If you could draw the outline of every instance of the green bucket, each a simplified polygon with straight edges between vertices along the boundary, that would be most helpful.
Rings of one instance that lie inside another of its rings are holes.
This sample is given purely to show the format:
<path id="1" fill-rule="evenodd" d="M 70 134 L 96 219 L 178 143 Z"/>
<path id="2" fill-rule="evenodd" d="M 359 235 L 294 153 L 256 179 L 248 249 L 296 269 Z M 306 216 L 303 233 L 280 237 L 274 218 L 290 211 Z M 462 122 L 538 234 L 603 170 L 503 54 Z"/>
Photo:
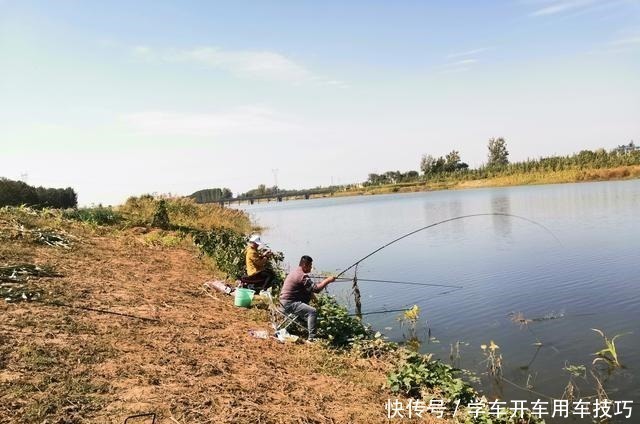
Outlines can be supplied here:
<path id="1" fill-rule="evenodd" d="M 243 307 L 247 308 L 250 306 L 255 292 L 253 290 L 241 288 L 237 288 L 235 292 L 235 303 L 234 301 L 235 306 Z"/>

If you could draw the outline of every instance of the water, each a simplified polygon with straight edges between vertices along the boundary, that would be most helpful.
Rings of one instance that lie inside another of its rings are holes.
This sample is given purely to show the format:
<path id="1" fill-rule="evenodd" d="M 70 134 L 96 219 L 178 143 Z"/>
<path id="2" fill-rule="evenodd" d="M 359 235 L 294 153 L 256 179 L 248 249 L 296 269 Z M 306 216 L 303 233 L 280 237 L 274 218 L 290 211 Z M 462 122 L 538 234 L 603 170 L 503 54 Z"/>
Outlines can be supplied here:
<path id="1" fill-rule="evenodd" d="M 561 242 L 539 227 L 525 221 L 501 216 L 476 217 L 447 223 L 413 235 L 373 255 L 358 267 L 358 277 L 464 286 L 460 289 L 360 282 L 364 313 L 419 305 L 421 312 L 417 332 L 424 341 L 420 349 L 449 362 L 452 345 L 460 341 L 458 365 L 482 375 L 481 390 L 505 399 L 535 399 L 541 396 L 506 382 L 496 385 L 484 374 L 486 366 L 480 345 L 494 340 L 503 356 L 503 375 L 510 383 L 559 399 L 569 379 L 564 365 L 584 365 L 589 369 L 597 351 L 604 347 L 602 339 L 592 328 L 602 329 L 609 337 L 629 332 L 615 341 L 624 369 L 617 370 L 604 379 L 611 400 L 640 400 L 640 344 L 638 340 L 640 317 L 640 180 L 630 181 L 517 187 L 304 200 L 241 206 L 264 228 L 263 238 L 272 248 L 283 251 L 292 267 L 303 253 L 313 257 L 316 271 L 338 272 L 393 239 L 421 227 L 456 216 L 479 213 L 504 212 L 526 217 L 545 225 Z M 397 313 L 365 315 L 367 322 L 393 340 L 403 341 L 407 329 L 400 326 Z M 348 282 L 331 284 L 330 292 L 351 308 Z M 577 379 L 583 397 L 594 394 L 593 383 Z M 514 312 L 534 321 L 525 326 L 513 322 L 509 316 Z"/>

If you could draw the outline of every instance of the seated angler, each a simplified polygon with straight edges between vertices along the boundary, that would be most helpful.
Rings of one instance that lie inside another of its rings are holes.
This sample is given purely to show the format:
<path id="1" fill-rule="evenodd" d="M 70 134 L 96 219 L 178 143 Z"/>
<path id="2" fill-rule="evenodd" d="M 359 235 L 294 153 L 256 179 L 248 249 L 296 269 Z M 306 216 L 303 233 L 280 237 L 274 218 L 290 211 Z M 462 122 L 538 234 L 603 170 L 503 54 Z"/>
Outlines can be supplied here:
<path id="1" fill-rule="evenodd" d="M 280 295 L 280 302 L 287 314 L 294 314 L 301 319 L 306 320 L 309 334 L 308 340 L 313 341 L 316 335 L 316 324 L 317 316 L 316 309 L 308 304 L 314 293 L 318 293 L 328 285 L 336 280 L 334 276 L 329 277 L 318 283 L 314 283 L 308 275 L 312 268 L 312 258 L 305 255 L 300 260 L 299 267 L 292 271 L 285 279 Z"/>
<path id="2" fill-rule="evenodd" d="M 246 268 L 247 274 L 240 278 L 240 285 L 245 288 L 264 290 L 268 289 L 273 283 L 275 276 L 268 266 L 272 253 L 261 240 L 259 236 L 255 234 L 249 238 L 247 247 L 245 252 Z"/>

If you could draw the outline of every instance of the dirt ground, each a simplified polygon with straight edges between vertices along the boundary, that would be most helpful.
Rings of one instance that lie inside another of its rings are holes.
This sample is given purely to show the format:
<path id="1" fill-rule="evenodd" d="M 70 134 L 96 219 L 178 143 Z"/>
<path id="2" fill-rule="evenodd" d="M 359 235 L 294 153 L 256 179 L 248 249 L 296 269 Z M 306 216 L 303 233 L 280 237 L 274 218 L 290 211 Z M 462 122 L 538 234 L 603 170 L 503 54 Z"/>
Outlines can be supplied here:
<path id="1" fill-rule="evenodd" d="M 152 247 L 143 243 L 141 235 L 129 230 L 115 234 L 84 232 L 70 249 L 40 246 L 18 238 L 0 237 L 0 266 L 25 262 L 52 266 L 63 277 L 32 279 L 27 285 L 44 293 L 40 301 L 11 303 L 0 300 L 0 422 L 59 423 L 92 422 L 123 423 L 128 416 L 154 412 L 159 423 L 359 423 L 388 422 L 385 402 L 396 397 L 383 388 L 386 365 L 380 362 L 335 354 L 318 345 L 282 344 L 273 339 L 265 340 L 251 338 L 249 329 L 269 329 L 266 310 L 234 308 L 231 297 L 218 293 L 209 294 L 202 289 L 202 283 L 212 278 L 211 272 L 193 249 Z M 105 310 L 147 318 L 153 321 L 50 304 L 55 301 L 67 305 Z M 151 423 L 151 419 L 142 417 L 128 423 Z M 395 419 L 390 422 L 409 422 Z"/>

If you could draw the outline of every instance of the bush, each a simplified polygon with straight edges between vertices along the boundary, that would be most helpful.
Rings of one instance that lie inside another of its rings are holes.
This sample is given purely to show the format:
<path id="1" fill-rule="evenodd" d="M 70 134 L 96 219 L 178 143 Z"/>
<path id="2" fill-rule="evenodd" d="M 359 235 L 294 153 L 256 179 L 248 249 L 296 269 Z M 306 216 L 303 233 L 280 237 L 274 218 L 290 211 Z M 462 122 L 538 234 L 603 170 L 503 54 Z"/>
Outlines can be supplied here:
<path id="1" fill-rule="evenodd" d="M 461 370 L 452 367 L 438 360 L 432 360 L 430 355 L 424 355 L 409 351 L 403 351 L 403 356 L 398 366 L 387 377 L 387 383 L 392 392 L 402 392 L 413 397 L 419 397 L 423 389 L 438 390 L 451 406 L 456 400 L 460 400 L 460 404 L 466 405 L 474 400 L 477 395 L 474 389 L 460 378 Z"/>
<path id="2" fill-rule="evenodd" d="M 123 217 L 110 207 L 104 207 L 100 205 L 99 206 L 90 208 L 70 209 L 63 211 L 63 217 L 65 218 L 84 222 L 95 225 L 114 225 L 122 221 Z"/>
<path id="3" fill-rule="evenodd" d="M 384 357 L 398 349 L 398 344 L 396 343 L 387 341 L 378 331 L 372 338 L 365 336 L 359 336 L 355 337 L 352 343 L 352 353 L 359 357 L 366 358 L 380 358 Z"/>
<path id="4" fill-rule="evenodd" d="M 326 295 L 322 295 L 317 298 L 318 327 L 317 331 L 318 337 L 327 339 L 335 347 L 345 347 L 351 344 L 356 340 L 360 340 L 370 337 L 370 332 L 360 319 L 350 316 L 346 308 L 338 304 L 334 297 Z"/>
<path id="5" fill-rule="evenodd" d="M 166 230 L 170 228 L 170 223 L 165 200 L 161 199 L 157 204 L 153 217 L 152 226 L 160 228 Z"/>
<path id="6" fill-rule="evenodd" d="M 219 270 L 227 274 L 227 278 L 236 279 L 245 274 L 245 257 L 246 239 L 244 235 L 231 229 L 223 228 L 219 228 L 207 232 L 201 231 L 196 231 L 192 232 L 194 242 L 204 253 L 213 258 Z"/>

